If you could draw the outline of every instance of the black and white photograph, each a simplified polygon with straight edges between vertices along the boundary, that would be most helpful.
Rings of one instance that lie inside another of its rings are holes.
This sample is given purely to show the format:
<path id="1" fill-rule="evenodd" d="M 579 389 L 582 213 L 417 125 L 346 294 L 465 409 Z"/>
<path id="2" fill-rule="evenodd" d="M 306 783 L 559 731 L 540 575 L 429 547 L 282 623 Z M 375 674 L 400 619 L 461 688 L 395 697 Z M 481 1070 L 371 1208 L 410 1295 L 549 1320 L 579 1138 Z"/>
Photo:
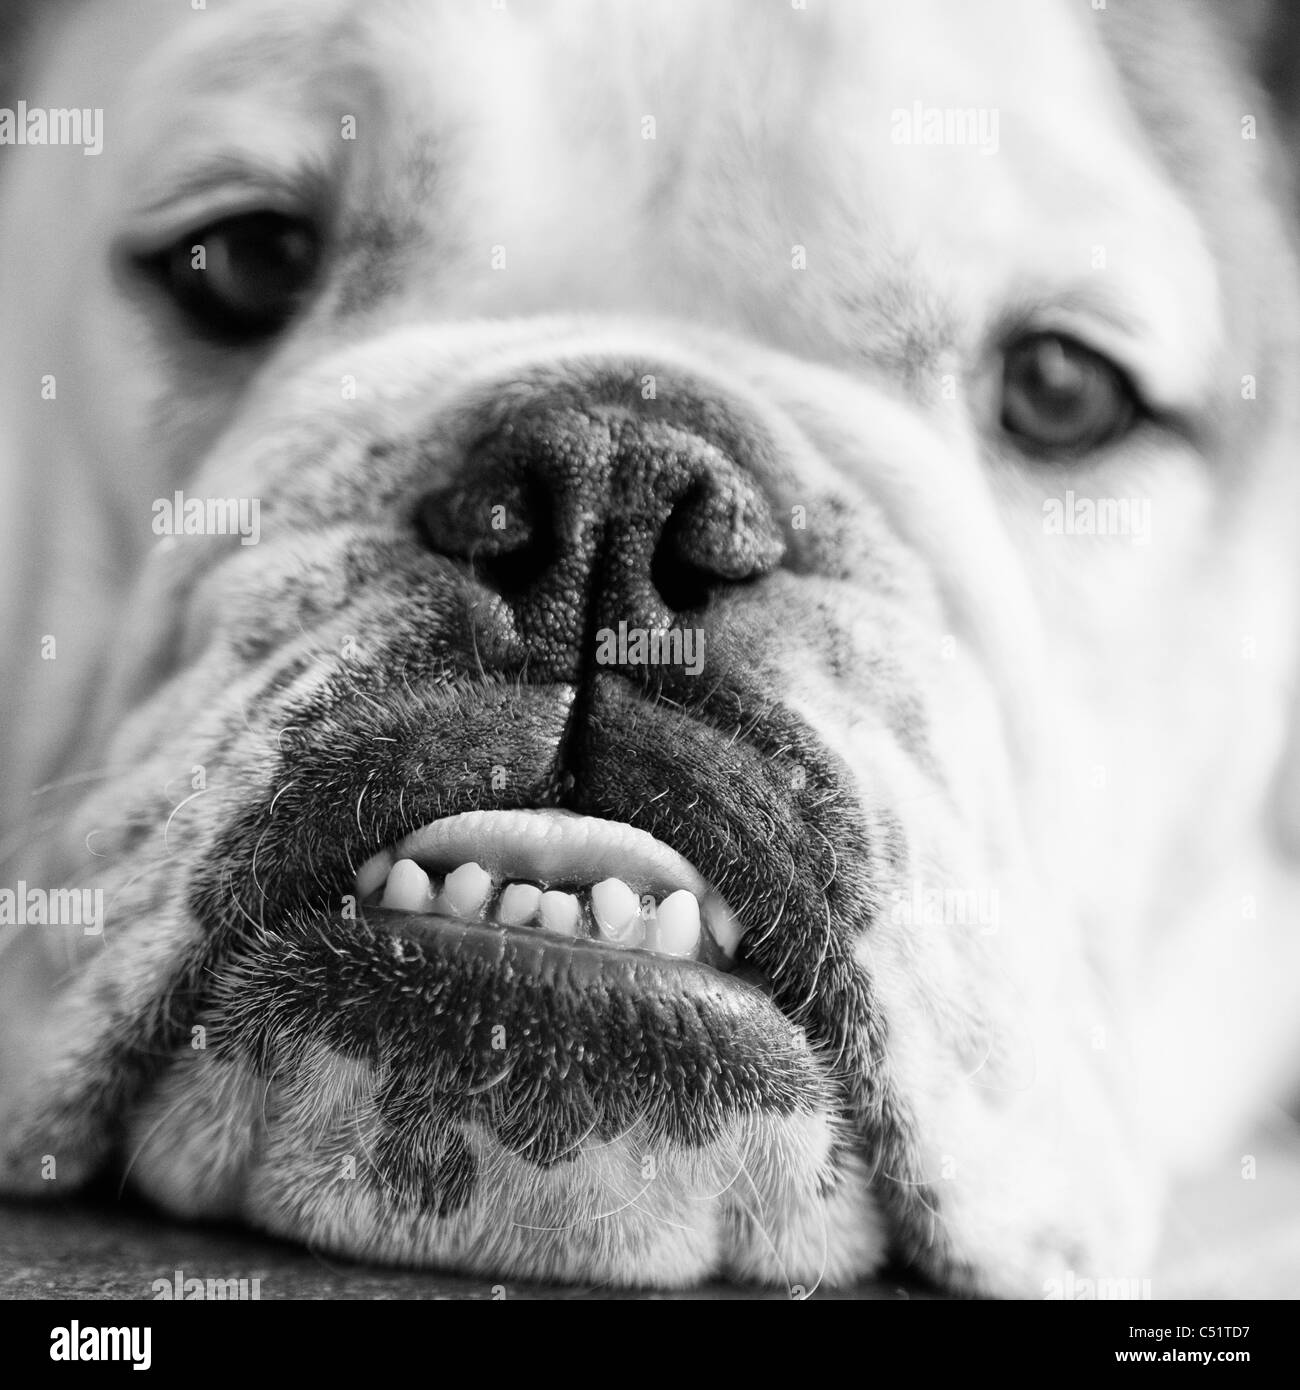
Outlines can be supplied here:
<path id="1" fill-rule="evenodd" d="M 996 1324 L 1105 1364 L 1271 1362 L 1258 1330 L 1300 1291 L 1300 5 L 1275 0 L 0 0 L 0 1303 L 34 1366 L 93 1360 L 182 1375 L 198 1328 L 218 1365 L 264 1303 L 316 1305 L 313 1325 L 344 1327 L 391 1302 L 859 1302 L 871 1335 Z"/>

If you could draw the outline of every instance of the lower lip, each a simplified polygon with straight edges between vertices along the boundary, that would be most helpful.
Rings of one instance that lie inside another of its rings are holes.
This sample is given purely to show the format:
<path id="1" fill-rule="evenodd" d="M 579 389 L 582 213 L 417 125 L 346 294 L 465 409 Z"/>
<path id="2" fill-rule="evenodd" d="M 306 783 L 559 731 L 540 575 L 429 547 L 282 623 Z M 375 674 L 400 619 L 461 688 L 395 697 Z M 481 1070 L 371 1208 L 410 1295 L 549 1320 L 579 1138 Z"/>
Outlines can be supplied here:
<path id="1" fill-rule="evenodd" d="M 824 1082 L 809 1048 L 762 986 L 693 962 L 588 943 L 548 942 L 538 933 L 362 906 L 355 920 L 334 913 L 289 915 L 280 934 L 249 942 L 237 969 L 222 977 L 221 1004 L 246 1022 L 245 1045 L 270 1070 L 297 1065 L 301 1047 L 319 1047 L 343 1057 L 385 1064 L 392 1095 L 409 1101 L 413 1114 L 435 1100 L 497 1129 L 505 1125 L 522 1154 L 533 1141 L 511 1127 L 564 1139 L 556 1159 L 575 1151 L 566 1129 L 577 1122 L 611 1138 L 626 1131 L 631 1109 L 694 1144 L 715 1135 L 739 1114 L 807 1109 Z"/>

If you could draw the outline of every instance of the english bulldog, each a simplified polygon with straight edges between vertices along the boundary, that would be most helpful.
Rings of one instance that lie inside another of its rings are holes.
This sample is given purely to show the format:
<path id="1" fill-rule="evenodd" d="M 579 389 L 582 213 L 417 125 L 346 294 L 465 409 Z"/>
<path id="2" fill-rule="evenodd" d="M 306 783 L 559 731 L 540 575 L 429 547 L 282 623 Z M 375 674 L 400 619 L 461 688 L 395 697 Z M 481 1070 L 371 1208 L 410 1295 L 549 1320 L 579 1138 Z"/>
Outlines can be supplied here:
<path id="1" fill-rule="evenodd" d="M 0 500 L 5 580 L 0 1175 L 6 1193 L 63 1195 L 105 1172 L 181 1218 L 232 1218 L 333 1253 L 496 1278 L 678 1288 L 715 1278 L 806 1292 L 902 1265 L 952 1291 L 1041 1297 L 1064 1280 L 1148 1274 L 1171 1177 L 1222 1152 L 1300 1058 L 1298 286 L 1282 111 L 1257 80 L 1271 14 L 1156 0 L 691 3 L 126 0 L 18 7 L 0 120 Z"/>

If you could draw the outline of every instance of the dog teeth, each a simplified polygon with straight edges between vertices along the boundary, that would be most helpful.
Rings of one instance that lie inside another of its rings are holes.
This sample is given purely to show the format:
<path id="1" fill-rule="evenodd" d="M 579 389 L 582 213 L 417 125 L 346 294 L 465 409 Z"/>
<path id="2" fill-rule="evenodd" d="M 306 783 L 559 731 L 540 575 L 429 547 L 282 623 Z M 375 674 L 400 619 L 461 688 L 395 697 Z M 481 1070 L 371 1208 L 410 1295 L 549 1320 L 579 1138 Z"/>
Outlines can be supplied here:
<path id="1" fill-rule="evenodd" d="M 504 925 L 521 926 L 529 924 L 537 914 L 543 894 L 541 889 L 532 884 L 522 883 L 511 883 L 504 889 L 497 909 L 496 920 Z"/>
<path id="2" fill-rule="evenodd" d="M 367 898 L 382 888 L 379 906 L 406 913 L 447 916 L 514 929 L 531 928 L 573 940 L 592 939 L 625 949 L 642 949 L 682 959 L 703 959 L 726 970 L 741 936 L 739 926 L 716 894 L 710 894 L 703 908 L 695 894 L 683 888 L 670 892 L 655 906 L 620 877 L 607 877 L 587 887 L 566 891 L 527 882 L 499 882 L 479 863 L 466 861 L 439 879 L 409 857 L 393 861 L 389 851 L 369 864 L 356 882 L 368 884 Z"/>
<path id="3" fill-rule="evenodd" d="M 406 912 L 429 912 L 431 905 L 431 888 L 429 876 L 423 868 L 410 859 L 396 861 L 389 873 L 384 888 L 381 903 L 383 907 Z"/>
<path id="4" fill-rule="evenodd" d="M 581 935 L 581 906 L 576 896 L 564 892 L 552 890 L 541 894 L 538 910 L 538 924 L 544 930 L 571 937 Z"/>
<path id="5" fill-rule="evenodd" d="M 666 897 L 658 907 L 653 920 L 647 927 L 645 944 L 667 955 L 690 957 L 697 953 L 700 939 L 701 921 L 699 904 L 694 895 L 684 890 L 677 890 Z"/>
<path id="6" fill-rule="evenodd" d="M 708 916 L 709 928 L 715 942 L 728 957 L 734 960 L 743 934 L 743 929 L 733 914 L 715 894 L 709 905 L 709 912 Z"/>
<path id="7" fill-rule="evenodd" d="M 470 919 L 479 917 L 492 892 L 493 884 L 491 876 L 477 863 L 470 862 L 461 865 L 447 875 L 435 904 L 435 910 L 454 916 Z"/>
<path id="8" fill-rule="evenodd" d="M 644 926 L 639 898 L 621 879 L 609 878 L 593 885 L 590 891 L 592 913 L 601 938 L 628 947 L 641 946 L 644 936 Z"/>
<path id="9" fill-rule="evenodd" d="M 359 899 L 365 899 L 384 888 L 394 864 L 394 856 L 391 851 L 385 851 L 370 858 L 357 873 L 356 882 L 356 892 Z"/>

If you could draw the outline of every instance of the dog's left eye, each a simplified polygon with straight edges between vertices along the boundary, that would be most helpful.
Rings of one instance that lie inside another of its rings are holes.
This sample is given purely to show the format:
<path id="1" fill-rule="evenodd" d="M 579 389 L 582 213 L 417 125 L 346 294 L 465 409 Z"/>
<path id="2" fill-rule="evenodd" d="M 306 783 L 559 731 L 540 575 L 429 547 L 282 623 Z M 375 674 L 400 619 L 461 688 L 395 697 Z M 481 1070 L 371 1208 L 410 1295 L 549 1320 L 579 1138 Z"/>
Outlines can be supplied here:
<path id="1" fill-rule="evenodd" d="M 267 210 L 227 217 L 178 239 L 173 245 L 140 261 L 198 330 L 225 342 L 242 343 L 264 338 L 282 329 L 297 311 L 317 275 L 321 255 L 319 239 L 313 226 L 305 220 Z"/>
<path id="2" fill-rule="evenodd" d="M 1102 446 L 1126 432 L 1138 416 L 1138 398 L 1128 378 L 1110 361 L 1072 338 L 1052 333 L 1034 333 L 1014 342 L 1004 354 L 1001 411 L 1002 428 L 1024 449 L 1037 455 L 1072 457 Z"/>

